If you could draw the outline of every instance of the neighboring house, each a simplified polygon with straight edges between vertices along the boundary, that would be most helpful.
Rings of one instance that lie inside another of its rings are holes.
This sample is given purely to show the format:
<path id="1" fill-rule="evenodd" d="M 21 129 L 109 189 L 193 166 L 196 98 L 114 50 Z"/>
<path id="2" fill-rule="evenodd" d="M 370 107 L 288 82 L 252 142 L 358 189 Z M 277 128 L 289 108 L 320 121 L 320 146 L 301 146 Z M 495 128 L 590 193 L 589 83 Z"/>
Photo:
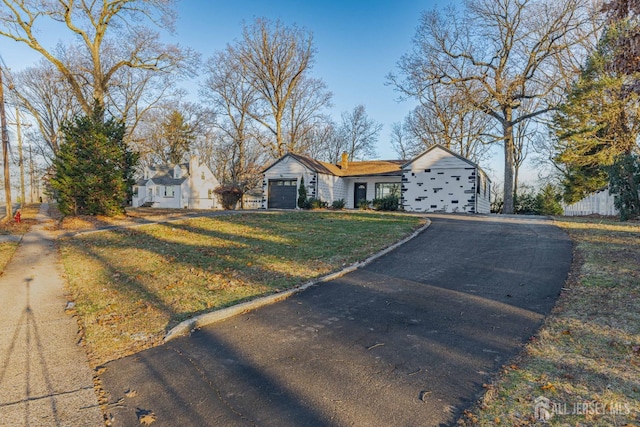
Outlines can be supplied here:
<path id="1" fill-rule="evenodd" d="M 189 162 L 176 165 L 166 165 L 146 167 L 141 178 L 136 183 L 133 188 L 132 207 L 138 207 L 143 206 L 163 208 L 177 208 L 206 209 L 219 208 L 219 203 L 213 190 L 220 184 L 207 166 L 199 162 L 196 156 L 192 156 Z"/>
<path id="2" fill-rule="evenodd" d="M 307 188 L 307 196 L 331 203 L 336 200 L 344 200 L 347 208 L 357 208 L 360 202 L 395 194 L 399 197 L 404 210 L 414 212 L 449 212 L 490 213 L 490 180 L 478 165 L 440 145 L 436 145 L 409 161 L 372 161 L 350 162 L 345 154 L 341 162 L 335 165 L 294 154 L 286 154 L 263 171 L 263 208 L 296 209 L 298 190 L 302 177 Z"/>
<path id="3" fill-rule="evenodd" d="M 614 196 L 610 194 L 608 188 L 604 188 L 586 197 L 579 201 L 564 207 L 564 215 L 569 216 L 597 215 L 610 216 L 615 216 L 620 214 L 614 205 Z"/>

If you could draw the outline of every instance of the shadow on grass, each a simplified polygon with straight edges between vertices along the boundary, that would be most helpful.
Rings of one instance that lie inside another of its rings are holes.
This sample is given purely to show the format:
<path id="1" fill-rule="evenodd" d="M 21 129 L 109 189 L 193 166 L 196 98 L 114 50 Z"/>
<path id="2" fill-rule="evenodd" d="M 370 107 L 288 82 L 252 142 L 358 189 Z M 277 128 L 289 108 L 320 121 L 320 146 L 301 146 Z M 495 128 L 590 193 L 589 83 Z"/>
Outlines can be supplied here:
<path id="1" fill-rule="evenodd" d="M 343 232 L 356 238 L 363 227 L 356 227 L 348 215 L 324 214 L 318 221 L 300 221 L 300 214 L 272 215 L 268 224 L 260 225 L 265 220 L 246 215 L 153 225 L 148 227 L 115 230 L 66 239 L 64 244 L 75 249 L 74 261 L 67 261 L 67 271 L 83 296 L 78 299 L 78 311 L 84 314 L 88 336 L 113 337 L 117 342 L 106 359 L 153 345 L 159 341 L 167 330 L 186 318 L 245 301 L 252 298 L 290 288 L 331 271 L 370 252 L 370 245 L 356 252 L 348 243 L 337 248 L 344 241 Z M 377 240 L 380 247 L 386 245 L 385 236 L 399 237 L 394 221 L 377 224 L 372 239 Z M 92 261 L 97 264 L 89 277 L 74 277 L 72 264 Z M 416 219 L 398 221 L 408 233 L 417 223 Z M 341 230 L 338 236 L 322 231 L 334 228 L 337 221 Z M 325 237 L 322 245 L 307 235 L 317 233 Z M 143 330 L 129 331 L 123 322 L 128 322 Z M 232 225 L 238 232 L 224 230 Z M 292 224 L 292 218 L 297 219 L 297 224 Z M 106 357 L 99 357 L 102 364 Z"/>

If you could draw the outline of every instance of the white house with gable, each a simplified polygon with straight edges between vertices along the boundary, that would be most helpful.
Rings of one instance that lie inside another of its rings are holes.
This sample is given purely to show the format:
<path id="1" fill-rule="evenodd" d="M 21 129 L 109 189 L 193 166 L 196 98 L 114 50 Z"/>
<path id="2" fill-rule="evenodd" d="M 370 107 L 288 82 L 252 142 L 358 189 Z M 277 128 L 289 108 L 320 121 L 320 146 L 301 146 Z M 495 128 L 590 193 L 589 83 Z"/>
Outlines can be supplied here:
<path id="1" fill-rule="evenodd" d="M 297 205 L 298 189 L 303 179 L 309 196 L 330 203 L 343 199 L 347 208 L 357 208 L 360 202 L 393 195 L 398 196 L 404 210 L 412 212 L 443 212 L 490 213 L 490 181 L 485 173 L 478 165 L 440 145 L 434 145 L 410 161 L 382 160 L 351 162 L 344 154 L 340 163 L 333 164 L 290 153 L 283 156 L 263 171 L 263 209 L 295 209 Z"/>
<path id="2" fill-rule="evenodd" d="M 212 192 L 219 184 L 210 169 L 204 164 L 199 162 L 196 156 L 192 156 L 189 162 L 175 165 L 165 165 L 145 167 L 143 174 L 137 181 L 133 188 L 132 207 L 145 206 L 163 208 L 216 209 L 220 207 L 216 195 Z"/>

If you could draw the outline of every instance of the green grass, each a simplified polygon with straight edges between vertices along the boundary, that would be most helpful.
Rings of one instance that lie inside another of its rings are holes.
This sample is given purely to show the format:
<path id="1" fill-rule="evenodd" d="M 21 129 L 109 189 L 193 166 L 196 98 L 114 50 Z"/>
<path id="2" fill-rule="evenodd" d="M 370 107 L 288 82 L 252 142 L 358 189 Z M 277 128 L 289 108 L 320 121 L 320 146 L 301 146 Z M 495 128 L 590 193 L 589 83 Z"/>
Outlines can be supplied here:
<path id="1" fill-rule="evenodd" d="M 579 414 L 554 415 L 546 424 L 553 426 L 640 426 L 640 226 L 636 223 L 625 224 L 610 220 L 575 218 L 558 218 L 555 223 L 568 233 L 574 242 L 574 261 L 568 282 L 552 313 L 518 359 L 504 368 L 494 383 L 486 386 L 487 391 L 475 409 L 466 412 L 459 424 L 468 425 L 493 426 L 499 424 L 513 426 L 542 425 L 534 419 L 534 399 L 541 395 L 571 412 L 576 408 L 588 408 Z"/>
<path id="2" fill-rule="evenodd" d="M 293 212 L 281 213 L 243 214 L 191 220 L 82 235 L 61 240 L 61 251 L 71 294 L 84 331 L 84 337 L 93 363 L 97 365 L 160 343 L 167 330 L 182 320 L 198 314 L 232 305 L 256 297 L 288 289 L 362 259 L 407 235 L 424 222 L 413 216 L 352 212 Z"/>

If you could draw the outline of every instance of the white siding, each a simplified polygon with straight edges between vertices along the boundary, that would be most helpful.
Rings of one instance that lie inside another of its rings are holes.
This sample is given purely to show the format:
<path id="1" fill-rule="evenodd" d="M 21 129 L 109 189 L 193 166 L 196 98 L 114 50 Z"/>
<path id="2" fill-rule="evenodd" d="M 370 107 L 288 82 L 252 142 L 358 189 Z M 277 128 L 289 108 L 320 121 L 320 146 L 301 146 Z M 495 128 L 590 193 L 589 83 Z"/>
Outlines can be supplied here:
<path id="1" fill-rule="evenodd" d="M 155 185 L 150 189 L 153 193 L 148 200 L 153 202 L 153 207 L 162 208 L 181 208 L 181 192 L 180 186 L 173 186 L 174 192 L 172 197 L 165 197 L 165 186 L 161 185 Z"/>
<path id="2" fill-rule="evenodd" d="M 440 169 L 428 168 L 418 171 L 406 170 L 403 175 L 403 206 L 405 210 L 415 212 L 466 212 L 471 213 L 475 212 L 476 184 L 476 170 L 472 167 L 467 168 L 458 168 Z"/>
<path id="3" fill-rule="evenodd" d="M 489 213 L 489 181 L 484 173 L 471 163 L 456 156 L 443 149 L 436 147 L 415 159 L 403 168 L 403 197 L 402 202 L 405 210 L 415 212 L 444 212 Z M 479 180 L 480 188 L 477 186 Z"/>
<path id="4" fill-rule="evenodd" d="M 482 170 L 479 175 L 481 180 L 479 190 L 476 194 L 477 200 L 477 206 L 476 213 L 486 214 L 490 213 L 490 204 L 491 182 L 487 176 Z"/>
<path id="5" fill-rule="evenodd" d="M 346 202 L 345 187 L 344 182 L 342 178 L 336 176 L 324 174 L 318 174 L 318 198 L 326 202 L 330 205 L 337 200 L 344 199 Z"/>
<path id="6" fill-rule="evenodd" d="M 211 209 L 220 208 L 217 197 L 212 191 L 219 186 L 219 182 L 207 166 L 198 164 L 197 160 L 192 159 L 190 163 L 190 175 L 188 180 L 183 185 L 183 205 L 193 209 Z"/>

